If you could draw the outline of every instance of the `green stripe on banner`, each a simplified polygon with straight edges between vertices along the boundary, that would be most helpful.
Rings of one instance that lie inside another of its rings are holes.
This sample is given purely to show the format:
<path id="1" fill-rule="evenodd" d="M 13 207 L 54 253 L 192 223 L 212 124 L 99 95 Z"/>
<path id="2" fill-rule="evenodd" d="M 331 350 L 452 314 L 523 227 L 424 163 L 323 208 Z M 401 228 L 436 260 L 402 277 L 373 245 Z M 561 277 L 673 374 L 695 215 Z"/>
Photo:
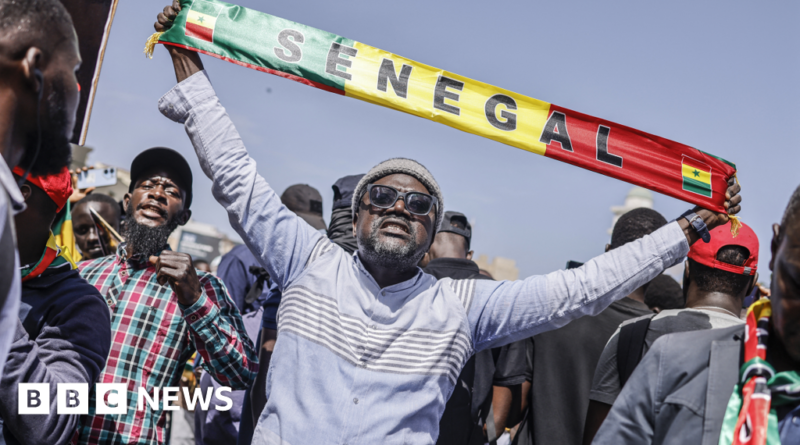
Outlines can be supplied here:
<path id="1" fill-rule="evenodd" d="M 702 195 L 710 198 L 712 195 L 712 191 L 710 185 L 689 178 L 683 177 L 683 189 L 688 191 Z"/>
<path id="2" fill-rule="evenodd" d="M 168 44 L 200 50 L 234 63 L 284 77 L 340 94 L 344 94 L 345 79 L 338 76 L 319 69 L 326 66 L 329 51 L 333 42 L 350 47 L 354 47 L 355 41 L 328 32 L 277 17 L 252 11 L 238 5 L 229 5 L 221 10 L 214 31 L 213 42 L 208 42 L 185 35 L 182 28 L 186 25 L 186 14 L 180 14 L 175 23 L 182 26 L 174 26 L 164 33 L 162 39 Z M 200 0 L 195 0 L 189 9 L 205 13 L 206 3 L 212 8 L 221 5 Z M 346 71 L 346 67 L 339 65 L 338 71 Z M 271 42 L 271 44 L 258 44 L 258 42 Z M 218 15 L 213 9 L 210 15 Z M 302 45 L 302 56 L 298 49 Z M 298 47 L 296 53 L 291 50 Z"/>
<path id="3" fill-rule="evenodd" d="M 735 169 L 737 168 L 735 164 L 723 158 L 701 150 L 697 150 L 705 154 L 721 161 L 734 168 Z"/>
<path id="4" fill-rule="evenodd" d="M 198 12 L 216 17 L 219 13 L 222 7 L 221 5 L 216 4 L 212 3 L 202 0 L 194 0 L 190 8 L 190 10 Z"/>

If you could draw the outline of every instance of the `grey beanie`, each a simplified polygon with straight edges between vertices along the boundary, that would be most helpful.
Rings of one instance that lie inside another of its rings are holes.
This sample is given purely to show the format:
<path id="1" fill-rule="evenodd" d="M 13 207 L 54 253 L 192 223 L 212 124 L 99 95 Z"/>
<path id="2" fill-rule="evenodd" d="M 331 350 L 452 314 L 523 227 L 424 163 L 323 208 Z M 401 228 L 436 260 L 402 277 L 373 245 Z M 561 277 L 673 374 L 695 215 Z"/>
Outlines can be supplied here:
<path id="1" fill-rule="evenodd" d="M 438 184 L 427 168 L 418 162 L 414 160 L 403 158 L 393 158 L 382 162 L 371 169 L 358 183 L 353 194 L 352 211 L 354 217 L 368 185 L 384 177 L 394 174 L 405 174 L 413 177 L 419 181 L 427 188 L 431 195 L 437 198 L 435 229 L 438 232 L 442 224 L 444 213 L 444 204 L 442 194 Z"/>

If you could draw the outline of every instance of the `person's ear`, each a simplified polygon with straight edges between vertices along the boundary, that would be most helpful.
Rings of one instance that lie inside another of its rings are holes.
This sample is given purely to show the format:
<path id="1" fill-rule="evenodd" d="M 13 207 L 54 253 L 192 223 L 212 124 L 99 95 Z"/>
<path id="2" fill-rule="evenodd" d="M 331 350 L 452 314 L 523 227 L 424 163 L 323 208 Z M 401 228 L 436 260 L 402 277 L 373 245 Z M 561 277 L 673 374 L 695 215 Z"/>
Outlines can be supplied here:
<path id="1" fill-rule="evenodd" d="M 42 70 L 43 72 L 43 55 L 41 50 L 36 47 L 29 47 L 21 61 L 22 73 L 34 93 L 41 94 L 44 88 Z"/>
<path id="2" fill-rule="evenodd" d="M 128 212 L 129 205 L 131 205 L 131 195 L 130 193 L 126 193 L 123 198 L 123 214 L 127 214 Z"/>
<path id="3" fill-rule="evenodd" d="M 179 213 L 177 221 L 180 226 L 184 226 L 190 220 L 192 213 L 193 212 L 189 209 L 185 209 L 187 210 L 183 210 Z"/>
<path id="4" fill-rule="evenodd" d="M 474 252 L 475 251 L 469 250 L 466 256 L 467 261 L 468 260 L 472 260 Z"/>
<path id="5" fill-rule="evenodd" d="M 774 271 L 774 263 L 778 249 L 779 249 L 781 239 L 780 238 L 780 224 L 773 224 L 772 227 L 773 233 L 773 237 L 771 243 L 771 258 L 769 264 L 770 271 Z"/>
<path id="6" fill-rule="evenodd" d="M 20 186 L 20 191 L 26 203 L 32 193 L 32 191 L 31 187 L 27 184 L 22 184 L 24 185 Z"/>
<path id="7" fill-rule="evenodd" d="M 606 244 L 605 247 L 605 252 L 609 252 L 611 247 L 611 245 L 610 244 Z"/>
<path id="8" fill-rule="evenodd" d="M 428 252 L 426 252 L 421 259 L 418 264 L 419 267 L 422 268 L 426 267 L 430 261 L 430 257 Z"/>
<path id="9" fill-rule="evenodd" d="M 352 227 L 352 231 L 353 237 L 357 239 L 357 228 L 358 216 L 358 212 L 356 212 L 353 216 Z"/>
<path id="10" fill-rule="evenodd" d="M 750 282 L 744 295 L 745 298 L 752 293 L 758 281 L 758 273 L 756 272 L 751 278 Z"/>

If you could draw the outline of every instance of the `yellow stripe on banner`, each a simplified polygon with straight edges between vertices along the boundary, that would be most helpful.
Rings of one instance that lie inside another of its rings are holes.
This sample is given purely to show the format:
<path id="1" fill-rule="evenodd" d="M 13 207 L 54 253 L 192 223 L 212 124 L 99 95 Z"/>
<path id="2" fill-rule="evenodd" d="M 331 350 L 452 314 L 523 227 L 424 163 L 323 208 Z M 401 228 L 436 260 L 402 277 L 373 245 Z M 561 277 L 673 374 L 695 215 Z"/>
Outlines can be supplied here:
<path id="1" fill-rule="evenodd" d="M 351 59 L 353 64 L 345 71 L 353 76 L 345 82 L 345 92 L 348 96 L 401 111 L 438 122 L 466 132 L 488 138 L 541 155 L 545 155 L 546 145 L 539 141 L 551 104 L 428 66 L 361 43 L 356 42 L 357 57 Z M 439 101 L 435 98 L 438 89 Z"/>
<path id="2" fill-rule="evenodd" d="M 710 172 L 704 171 L 698 168 L 690 166 L 686 164 L 682 164 L 682 172 L 683 176 L 709 185 L 711 184 L 711 177 Z"/>
<path id="3" fill-rule="evenodd" d="M 214 29 L 216 21 L 216 17 L 202 13 L 193 10 L 188 12 L 187 19 L 187 23 L 190 23 L 207 28 Z"/>

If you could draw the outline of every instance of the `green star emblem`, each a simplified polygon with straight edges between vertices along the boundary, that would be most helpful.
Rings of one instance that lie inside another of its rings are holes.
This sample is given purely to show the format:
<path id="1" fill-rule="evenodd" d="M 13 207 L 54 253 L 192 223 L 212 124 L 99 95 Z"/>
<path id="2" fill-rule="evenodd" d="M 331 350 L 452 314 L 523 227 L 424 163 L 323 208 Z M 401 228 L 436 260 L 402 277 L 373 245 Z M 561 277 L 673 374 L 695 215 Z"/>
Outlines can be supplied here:
<path id="1" fill-rule="evenodd" d="M 700 173 L 696 168 L 693 172 L 694 176 L 695 177 L 699 177 Z"/>
<path id="2" fill-rule="evenodd" d="M 198 18 L 197 21 L 202 24 L 203 22 L 204 24 L 205 19 L 204 21 L 204 16 L 203 18 L 202 16 Z"/>

